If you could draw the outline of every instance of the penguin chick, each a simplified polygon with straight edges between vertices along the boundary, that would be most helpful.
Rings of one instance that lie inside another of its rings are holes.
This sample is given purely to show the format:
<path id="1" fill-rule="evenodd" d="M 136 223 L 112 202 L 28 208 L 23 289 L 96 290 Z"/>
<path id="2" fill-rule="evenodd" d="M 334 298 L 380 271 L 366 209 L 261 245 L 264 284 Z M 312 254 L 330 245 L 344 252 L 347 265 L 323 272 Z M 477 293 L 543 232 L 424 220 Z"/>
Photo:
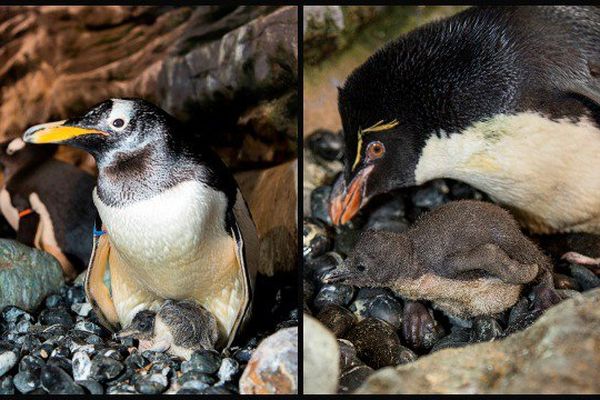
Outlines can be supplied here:
<path id="1" fill-rule="evenodd" d="M 358 286 L 379 287 L 389 287 L 403 297 L 413 300 L 428 300 L 448 314 L 461 318 L 467 318 L 498 313 L 516 304 L 525 285 L 533 285 L 544 294 L 537 297 L 544 303 L 539 306 L 545 308 L 559 301 L 552 285 L 552 266 L 549 260 L 537 247 L 522 234 L 516 222 L 507 211 L 493 204 L 468 200 L 447 203 L 421 217 L 413 227 L 403 234 L 380 231 L 368 231 L 362 234 L 356 245 L 340 268 L 333 270 L 326 281 L 340 281 Z"/>
<path id="2" fill-rule="evenodd" d="M 95 211 L 91 193 L 95 183 L 94 177 L 69 164 L 52 158 L 58 147 L 54 145 L 38 146 L 27 144 L 19 137 L 0 144 L 0 163 L 3 167 L 4 183 L 0 196 L 0 209 L 9 223 L 17 233 L 17 240 L 25 244 L 45 251 L 53 255 L 60 263 L 67 278 L 72 279 L 87 267 L 92 248 L 92 239 L 90 235 L 93 228 Z"/>
<path id="3" fill-rule="evenodd" d="M 344 171 L 331 190 L 330 215 L 334 224 L 345 224 L 374 196 L 400 188 L 417 185 L 439 178 L 451 178 L 465 182 L 482 191 L 512 211 L 521 224 L 534 233 L 584 232 L 600 234 L 600 90 L 600 7 L 533 6 L 529 7 L 473 7 L 446 19 L 427 24 L 389 43 L 351 73 L 339 92 L 339 108 L 345 140 Z"/>
<path id="4" fill-rule="evenodd" d="M 149 350 L 168 353 L 188 360 L 194 351 L 202 349 L 213 349 L 218 339 L 218 328 L 216 319 L 211 313 L 193 301 L 186 300 L 180 301 L 166 300 L 157 313 L 149 310 L 141 311 L 134 317 L 130 326 L 118 334 L 119 338 L 133 336 L 140 340 L 140 350 Z"/>

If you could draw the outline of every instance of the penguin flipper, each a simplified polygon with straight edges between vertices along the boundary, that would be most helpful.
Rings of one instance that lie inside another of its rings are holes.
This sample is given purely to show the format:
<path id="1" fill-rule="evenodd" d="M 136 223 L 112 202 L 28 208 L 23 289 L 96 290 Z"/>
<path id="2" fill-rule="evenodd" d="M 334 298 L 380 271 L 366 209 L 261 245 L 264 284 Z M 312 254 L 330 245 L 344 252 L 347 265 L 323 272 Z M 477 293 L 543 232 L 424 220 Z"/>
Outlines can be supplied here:
<path id="1" fill-rule="evenodd" d="M 110 330 L 114 330 L 118 324 L 119 320 L 114 303 L 109 290 L 104 283 L 104 275 L 106 270 L 109 265 L 110 243 L 106 234 L 99 236 L 94 236 L 92 251 L 84 285 L 86 296 L 99 319 L 102 324 Z M 102 226 L 101 222 L 95 226 Z"/>
<path id="2" fill-rule="evenodd" d="M 233 218 L 230 218 L 230 228 L 236 243 L 236 255 L 238 263 L 244 272 L 246 295 L 247 301 L 242 312 L 240 312 L 234 324 L 227 342 L 226 347 L 230 346 L 239 329 L 250 319 L 255 279 L 258 270 L 259 252 L 259 243 L 256 228 L 251 216 L 248 206 L 239 189 L 237 189 L 236 200 L 233 209 Z"/>

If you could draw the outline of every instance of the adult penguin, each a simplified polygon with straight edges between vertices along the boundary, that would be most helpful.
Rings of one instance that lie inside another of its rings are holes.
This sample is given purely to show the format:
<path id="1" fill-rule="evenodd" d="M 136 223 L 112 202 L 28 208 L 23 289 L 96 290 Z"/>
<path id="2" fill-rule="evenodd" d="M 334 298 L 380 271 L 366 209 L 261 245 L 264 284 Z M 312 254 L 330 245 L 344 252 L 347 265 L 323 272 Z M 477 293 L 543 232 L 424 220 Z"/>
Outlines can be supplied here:
<path id="1" fill-rule="evenodd" d="M 229 345 L 250 314 L 254 279 L 257 270 L 258 242 L 255 227 L 247 206 L 231 173 L 215 153 L 195 141 L 192 132 L 185 131 L 174 118 L 153 104 L 140 99 L 111 99 L 98 104 L 81 117 L 32 127 L 23 134 L 24 140 L 31 143 L 61 143 L 86 150 L 95 157 L 98 168 L 98 183 L 93 192 L 93 199 L 99 214 L 94 250 L 85 285 L 88 298 L 109 327 L 127 327 L 138 312 L 146 309 L 157 311 L 165 299 L 180 300 L 194 300 L 216 317 L 220 331 L 219 345 Z M 106 267 L 110 268 L 111 282 L 110 292 L 102 282 Z"/>

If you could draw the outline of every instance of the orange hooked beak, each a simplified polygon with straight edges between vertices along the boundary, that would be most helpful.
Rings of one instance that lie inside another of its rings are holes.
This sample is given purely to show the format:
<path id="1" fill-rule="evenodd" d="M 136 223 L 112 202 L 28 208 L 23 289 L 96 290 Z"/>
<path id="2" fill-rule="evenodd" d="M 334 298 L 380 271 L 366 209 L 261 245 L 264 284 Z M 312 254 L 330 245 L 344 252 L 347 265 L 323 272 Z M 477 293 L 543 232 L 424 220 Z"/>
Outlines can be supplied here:
<path id="1" fill-rule="evenodd" d="M 330 197 L 329 214 L 334 225 L 343 225 L 354 217 L 364 203 L 364 195 L 367 178 L 373 167 L 372 165 L 359 171 L 357 175 L 353 178 L 347 188 L 342 174 L 334 184 Z"/>

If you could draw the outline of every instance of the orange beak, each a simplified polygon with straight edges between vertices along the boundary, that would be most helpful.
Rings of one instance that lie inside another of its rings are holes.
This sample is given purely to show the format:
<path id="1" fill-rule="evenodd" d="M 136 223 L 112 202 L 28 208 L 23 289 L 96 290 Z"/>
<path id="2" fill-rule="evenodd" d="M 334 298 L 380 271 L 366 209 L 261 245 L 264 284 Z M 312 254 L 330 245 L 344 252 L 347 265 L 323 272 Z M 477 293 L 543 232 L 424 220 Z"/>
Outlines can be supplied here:
<path id="1" fill-rule="evenodd" d="M 343 225 L 354 217 L 363 204 L 367 178 L 373 167 L 369 166 L 359 171 L 347 188 L 342 174 L 335 183 L 330 196 L 329 214 L 334 225 Z"/>

